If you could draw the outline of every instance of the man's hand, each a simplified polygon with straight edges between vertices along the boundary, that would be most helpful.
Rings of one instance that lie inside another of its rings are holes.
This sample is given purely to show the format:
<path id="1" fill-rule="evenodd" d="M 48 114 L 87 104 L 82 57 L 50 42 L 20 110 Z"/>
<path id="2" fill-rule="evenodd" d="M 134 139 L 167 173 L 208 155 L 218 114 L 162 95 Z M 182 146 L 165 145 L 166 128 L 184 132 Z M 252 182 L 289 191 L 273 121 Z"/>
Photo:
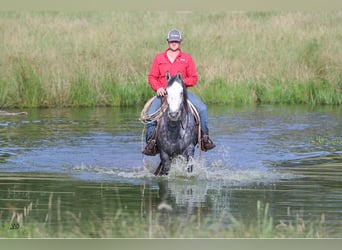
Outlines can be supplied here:
<path id="1" fill-rule="evenodd" d="M 157 93 L 157 96 L 162 96 L 166 95 L 166 90 L 165 89 L 161 87 L 161 88 L 158 89 L 156 93 Z"/>

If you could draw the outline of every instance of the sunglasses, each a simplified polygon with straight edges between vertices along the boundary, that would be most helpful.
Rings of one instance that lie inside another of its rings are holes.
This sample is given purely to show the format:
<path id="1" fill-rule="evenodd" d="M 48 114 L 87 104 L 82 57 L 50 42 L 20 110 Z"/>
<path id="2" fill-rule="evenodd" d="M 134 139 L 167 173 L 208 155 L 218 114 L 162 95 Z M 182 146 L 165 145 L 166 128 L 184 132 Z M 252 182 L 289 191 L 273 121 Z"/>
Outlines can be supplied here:
<path id="1" fill-rule="evenodd" d="M 168 41 L 168 43 L 178 43 L 179 45 L 180 41 Z"/>

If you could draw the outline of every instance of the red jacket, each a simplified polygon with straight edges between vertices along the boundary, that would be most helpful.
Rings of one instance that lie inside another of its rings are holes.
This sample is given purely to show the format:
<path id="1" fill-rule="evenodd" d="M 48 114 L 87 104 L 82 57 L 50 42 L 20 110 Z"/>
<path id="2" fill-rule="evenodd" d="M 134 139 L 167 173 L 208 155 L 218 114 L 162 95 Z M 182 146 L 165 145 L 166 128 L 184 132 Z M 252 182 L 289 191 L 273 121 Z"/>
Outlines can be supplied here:
<path id="1" fill-rule="evenodd" d="M 163 52 L 156 55 L 153 62 L 151 69 L 148 75 L 148 81 L 152 89 L 155 91 L 161 87 L 166 88 L 167 81 L 166 80 L 166 73 L 169 72 L 171 76 L 173 76 L 180 72 L 183 78 L 183 80 L 186 86 L 189 87 L 196 85 L 197 81 L 198 81 L 198 77 L 195 65 L 192 57 L 188 54 L 181 51 L 178 56 L 172 64 L 167 56 L 167 50 Z"/>

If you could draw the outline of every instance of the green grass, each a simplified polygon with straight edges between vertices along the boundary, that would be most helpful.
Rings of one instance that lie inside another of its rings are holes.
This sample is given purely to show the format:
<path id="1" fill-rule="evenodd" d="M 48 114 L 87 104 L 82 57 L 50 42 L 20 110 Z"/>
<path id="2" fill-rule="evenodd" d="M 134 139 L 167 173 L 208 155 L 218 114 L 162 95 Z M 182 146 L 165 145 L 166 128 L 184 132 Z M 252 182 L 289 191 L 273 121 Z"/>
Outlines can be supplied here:
<path id="1" fill-rule="evenodd" d="M 315 221 L 305 222 L 299 214 L 291 214 L 289 207 L 288 212 L 288 219 L 275 222 L 269 212 L 269 203 L 264 204 L 258 201 L 256 208 L 256 218 L 250 218 L 247 223 L 246 220 L 239 220 L 227 213 L 222 212 L 220 216 L 209 220 L 202 217 L 200 213 L 195 213 L 191 216 L 186 218 L 178 217 L 173 216 L 167 205 L 159 206 L 158 210 L 144 213 L 128 214 L 124 209 L 120 209 L 104 218 L 99 218 L 95 215 L 91 218 L 83 219 L 81 214 L 74 214 L 67 211 L 60 211 L 60 208 L 55 212 L 50 205 L 47 214 L 39 220 L 31 218 L 32 209 L 32 205 L 24 208 L 24 212 L 14 212 L 11 221 L 7 222 L 1 219 L 0 226 L 0 238 L 328 238 L 329 234 L 325 227 L 325 221 L 324 214 Z M 17 229 L 9 229 L 12 225 L 17 226 Z"/>
<path id="2" fill-rule="evenodd" d="M 233 104 L 247 105 L 255 103 L 336 104 L 342 104 L 342 78 L 341 69 L 342 61 L 341 42 L 342 36 L 341 15 L 340 11 L 320 12 L 252 12 L 151 11 L 134 11 L 106 12 L 0 12 L 0 35 L 2 39 L 0 46 L 0 107 L 57 107 L 80 106 L 141 106 L 154 94 L 147 84 L 147 77 L 154 55 L 166 48 L 166 35 L 169 30 L 176 27 L 182 31 L 184 38 L 183 49 L 193 55 L 200 79 L 196 87 L 191 90 L 202 98 L 206 103 Z"/>

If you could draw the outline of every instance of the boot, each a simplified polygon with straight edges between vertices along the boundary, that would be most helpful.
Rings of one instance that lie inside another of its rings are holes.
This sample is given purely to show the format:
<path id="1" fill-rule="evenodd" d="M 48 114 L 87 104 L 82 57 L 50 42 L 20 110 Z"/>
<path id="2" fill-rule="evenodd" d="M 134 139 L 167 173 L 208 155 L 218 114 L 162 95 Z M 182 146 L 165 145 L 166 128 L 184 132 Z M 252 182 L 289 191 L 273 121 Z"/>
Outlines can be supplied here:
<path id="1" fill-rule="evenodd" d="M 154 130 L 152 136 L 147 142 L 147 144 L 144 149 L 142 153 L 146 155 L 153 156 L 154 156 L 159 153 L 159 151 L 157 147 L 156 138 L 156 133 Z"/>
<path id="2" fill-rule="evenodd" d="M 205 134 L 204 133 L 201 139 L 201 148 L 203 151 L 207 151 L 212 149 L 216 146 L 213 142 L 209 137 L 209 135 Z"/>

